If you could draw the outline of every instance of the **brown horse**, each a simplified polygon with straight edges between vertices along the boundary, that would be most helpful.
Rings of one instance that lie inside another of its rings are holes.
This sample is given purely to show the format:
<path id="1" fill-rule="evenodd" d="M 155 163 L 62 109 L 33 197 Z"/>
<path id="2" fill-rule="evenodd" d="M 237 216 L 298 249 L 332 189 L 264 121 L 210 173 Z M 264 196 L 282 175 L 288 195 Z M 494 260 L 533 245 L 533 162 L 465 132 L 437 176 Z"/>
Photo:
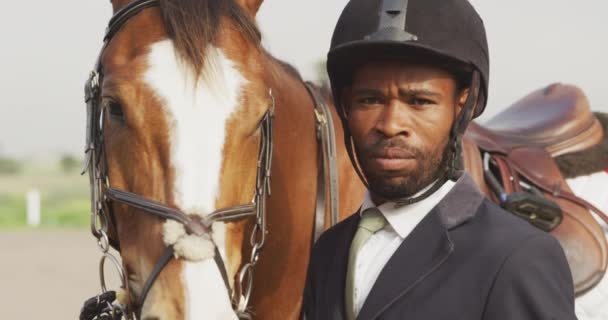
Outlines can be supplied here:
<path id="1" fill-rule="evenodd" d="M 204 217 L 217 210 L 250 202 L 256 191 L 258 152 L 264 136 L 259 124 L 270 109 L 274 112 L 274 150 L 272 156 L 271 194 L 267 204 L 267 233 L 265 244 L 255 268 L 250 308 L 257 319 L 293 319 L 298 315 L 310 248 L 317 187 L 316 182 L 319 163 L 313 102 L 299 76 L 264 50 L 254 20 L 263 0 L 160 0 L 160 4 L 139 8 L 111 37 L 101 53 L 100 64 L 103 74 L 99 89 L 102 123 L 100 128 L 109 188 L 126 191 L 194 216 Z M 160 271 L 140 309 L 142 319 L 236 319 L 229 291 L 234 288 L 238 272 L 252 250 L 249 240 L 253 219 L 236 222 L 215 222 L 209 230 L 212 235 L 199 236 L 185 232 L 184 226 L 149 214 L 147 210 L 108 200 L 110 216 L 109 239 L 119 246 L 131 301 L 136 301 L 145 289 L 145 282 L 168 245 L 173 247 L 175 257 Z M 339 192 L 341 218 L 355 211 L 362 197 L 364 189 L 355 174 L 342 144 L 338 144 Z M 227 269 L 228 289 L 224 283 L 221 271 L 212 258 L 215 244 Z M 113 0 L 114 13 L 129 5 L 132 0 Z M 342 141 L 342 133 L 337 125 L 337 141 Z M 336 112 L 332 109 L 333 122 L 339 123 Z"/>

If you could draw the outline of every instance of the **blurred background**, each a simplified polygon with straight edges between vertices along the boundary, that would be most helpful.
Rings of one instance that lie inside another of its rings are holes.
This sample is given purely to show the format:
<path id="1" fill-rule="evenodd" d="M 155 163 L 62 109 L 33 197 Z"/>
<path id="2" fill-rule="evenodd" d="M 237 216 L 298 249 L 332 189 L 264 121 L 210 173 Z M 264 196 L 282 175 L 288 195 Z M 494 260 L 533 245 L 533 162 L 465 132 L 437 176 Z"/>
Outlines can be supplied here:
<path id="1" fill-rule="evenodd" d="M 75 319 L 82 301 L 98 292 L 97 264 L 99 256 L 94 239 L 88 234 L 89 204 L 87 178 L 79 175 L 84 141 L 85 113 L 83 86 L 98 53 L 106 24 L 111 15 L 111 7 L 107 0 L 12 2 L 0 10 L 0 28 L 2 43 L 0 51 L 0 250 L 3 254 L 0 264 L 0 307 L 7 318 Z M 486 23 L 491 55 L 490 103 L 482 122 L 530 92 L 554 82 L 579 85 L 587 95 L 594 110 L 608 112 L 608 25 L 604 16 L 608 8 L 607 2 L 594 0 L 541 0 L 527 1 L 471 0 Z M 295 65 L 307 80 L 324 80 L 324 61 L 333 28 L 347 0 L 266 0 L 258 16 L 266 48 L 279 58 Z"/>

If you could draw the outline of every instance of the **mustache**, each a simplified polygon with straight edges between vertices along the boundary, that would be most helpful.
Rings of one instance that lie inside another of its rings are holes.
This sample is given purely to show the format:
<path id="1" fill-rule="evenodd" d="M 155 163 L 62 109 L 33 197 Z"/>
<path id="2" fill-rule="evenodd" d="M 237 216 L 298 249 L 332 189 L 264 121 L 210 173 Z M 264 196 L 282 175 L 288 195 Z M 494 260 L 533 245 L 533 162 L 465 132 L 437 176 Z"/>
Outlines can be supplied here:
<path id="1" fill-rule="evenodd" d="M 423 156 L 423 152 L 419 149 L 415 147 L 408 144 L 400 138 L 394 138 L 390 139 L 382 139 L 375 143 L 371 145 L 365 146 L 363 151 L 371 158 L 403 159 L 412 158 L 420 158 Z"/>

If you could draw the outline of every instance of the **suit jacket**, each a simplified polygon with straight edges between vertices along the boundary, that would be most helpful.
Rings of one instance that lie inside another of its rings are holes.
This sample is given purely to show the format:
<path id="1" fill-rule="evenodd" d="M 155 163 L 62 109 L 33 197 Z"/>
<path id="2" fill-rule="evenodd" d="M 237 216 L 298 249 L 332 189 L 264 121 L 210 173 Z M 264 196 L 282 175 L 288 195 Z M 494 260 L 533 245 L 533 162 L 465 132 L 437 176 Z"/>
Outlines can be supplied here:
<path id="1" fill-rule="evenodd" d="M 502 209 L 486 199 L 469 176 L 464 173 L 449 193 L 420 223 L 404 241 L 384 267 L 371 290 L 357 318 L 361 320 L 384 319 L 430 320 L 465 319 L 502 320 L 575 319 L 573 280 L 562 248 L 554 238 Z M 359 214 L 354 215 L 325 232 L 314 246 L 309 266 L 302 310 L 303 318 L 308 320 L 345 319 L 344 304 L 344 290 L 350 244 L 359 223 Z"/>

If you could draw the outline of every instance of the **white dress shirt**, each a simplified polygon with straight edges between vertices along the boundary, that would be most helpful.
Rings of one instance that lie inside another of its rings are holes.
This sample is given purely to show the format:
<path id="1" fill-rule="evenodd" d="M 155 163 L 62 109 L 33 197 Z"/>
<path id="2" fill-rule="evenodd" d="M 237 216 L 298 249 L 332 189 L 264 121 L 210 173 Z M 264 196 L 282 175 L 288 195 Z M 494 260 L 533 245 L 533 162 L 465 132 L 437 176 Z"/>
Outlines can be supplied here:
<path id="1" fill-rule="evenodd" d="M 430 196 L 419 202 L 398 208 L 394 208 L 395 202 L 386 202 L 378 207 L 388 222 L 384 228 L 372 235 L 359 251 L 355 265 L 353 293 L 354 297 L 353 301 L 356 315 L 360 312 L 362 306 L 381 271 L 385 265 L 401 244 L 419 223 L 445 196 L 452 188 L 455 183 L 449 179 L 445 184 Z M 362 213 L 366 209 L 375 206 L 368 191 L 365 196 L 363 203 L 359 212 Z"/>

